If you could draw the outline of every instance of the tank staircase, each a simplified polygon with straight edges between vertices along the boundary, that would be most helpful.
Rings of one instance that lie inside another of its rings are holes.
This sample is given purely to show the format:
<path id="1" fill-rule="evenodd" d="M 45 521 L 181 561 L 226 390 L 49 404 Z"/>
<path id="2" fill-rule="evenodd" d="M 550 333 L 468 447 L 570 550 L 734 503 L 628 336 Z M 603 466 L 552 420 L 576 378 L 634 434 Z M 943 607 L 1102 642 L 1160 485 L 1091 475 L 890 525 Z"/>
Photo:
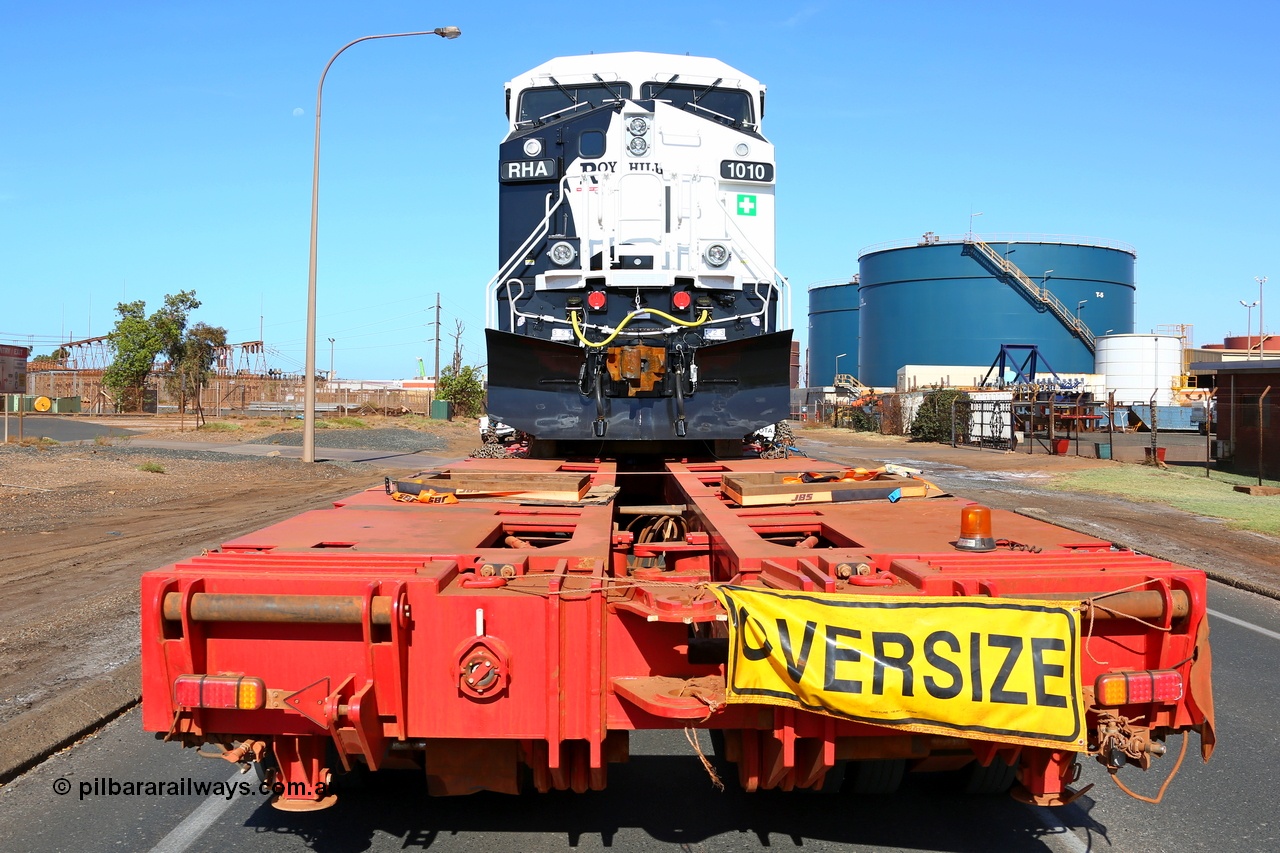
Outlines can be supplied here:
<path id="1" fill-rule="evenodd" d="M 863 383 L 854 376 L 850 374 L 842 374 L 836 373 L 833 380 L 833 385 L 837 393 L 842 393 L 852 396 L 858 396 L 872 389 Z"/>
<path id="2" fill-rule="evenodd" d="M 1084 322 L 1077 317 L 1045 286 L 1036 283 L 1004 255 L 982 240 L 970 236 L 965 239 L 962 254 L 973 257 L 985 268 L 994 275 L 1019 291 L 1035 305 L 1038 311 L 1049 311 L 1073 334 L 1081 340 L 1092 354 L 1096 348 L 1095 336 Z"/>

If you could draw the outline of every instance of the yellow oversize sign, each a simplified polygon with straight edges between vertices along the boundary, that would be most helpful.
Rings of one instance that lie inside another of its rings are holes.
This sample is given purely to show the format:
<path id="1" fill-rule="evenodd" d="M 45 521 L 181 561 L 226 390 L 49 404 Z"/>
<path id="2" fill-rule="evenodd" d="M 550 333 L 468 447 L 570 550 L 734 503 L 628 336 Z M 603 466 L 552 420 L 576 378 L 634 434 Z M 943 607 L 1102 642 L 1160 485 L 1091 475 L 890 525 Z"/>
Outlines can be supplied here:
<path id="1" fill-rule="evenodd" d="M 839 595 L 721 586 L 712 588 L 730 615 L 730 647 L 727 702 L 782 705 L 876 725 L 1078 751 L 1087 751 L 1080 680 L 1080 606 L 1022 599 L 985 599 Z"/>

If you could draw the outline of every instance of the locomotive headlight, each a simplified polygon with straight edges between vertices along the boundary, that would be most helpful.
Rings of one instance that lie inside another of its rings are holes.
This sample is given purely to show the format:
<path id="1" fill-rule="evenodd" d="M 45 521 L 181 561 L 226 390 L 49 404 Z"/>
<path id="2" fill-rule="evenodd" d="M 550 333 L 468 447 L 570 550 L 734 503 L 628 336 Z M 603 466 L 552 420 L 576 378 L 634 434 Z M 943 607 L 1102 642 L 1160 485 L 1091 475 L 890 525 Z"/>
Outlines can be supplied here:
<path id="1" fill-rule="evenodd" d="M 749 146 L 745 143 L 738 143 L 735 148 L 735 153 L 739 156 L 744 157 L 749 154 Z"/>
<path id="2" fill-rule="evenodd" d="M 708 266 L 719 267 L 726 265 L 730 257 L 730 250 L 724 244 L 718 243 L 711 243 L 704 248 L 703 257 Z"/>
<path id="3" fill-rule="evenodd" d="M 526 156 L 531 157 L 538 157 L 543 151 L 543 143 L 541 139 L 533 138 L 527 138 L 523 144 L 523 151 Z"/>
<path id="4" fill-rule="evenodd" d="M 559 241 L 553 245 L 549 251 L 549 255 L 552 261 L 559 266 L 566 266 L 574 261 L 577 255 L 577 252 L 573 245 L 564 241 Z"/>
<path id="5" fill-rule="evenodd" d="M 649 128 L 649 123 L 647 119 L 643 117 L 637 116 L 631 118 L 627 124 L 627 128 L 630 134 L 634 136 L 642 136 L 646 134 Z"/>
<path id="6" fill-rule="evenodd" d="M 631 153 L 636 156 L 643 155 L 647 150 L 649 146 L 648 142 L 642 137 L 633 137 L 628 144 L 628 148 Z"/>

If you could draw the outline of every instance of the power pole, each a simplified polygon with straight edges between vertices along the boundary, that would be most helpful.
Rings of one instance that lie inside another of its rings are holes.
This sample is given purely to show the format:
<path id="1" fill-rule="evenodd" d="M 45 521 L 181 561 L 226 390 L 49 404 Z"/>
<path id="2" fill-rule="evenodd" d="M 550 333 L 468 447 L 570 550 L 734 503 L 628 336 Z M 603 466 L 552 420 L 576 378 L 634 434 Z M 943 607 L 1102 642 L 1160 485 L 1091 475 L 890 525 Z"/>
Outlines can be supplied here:
<path id="1" fill-rule="evenodd" d="M 441 338 L 440 317 L 441 306 L 440 303 L 440 295 L 438 291 L 435 306 L 435 369 L 434 377 L 435 383 L 438 390 L 440 374 L 440 342 Z"/>

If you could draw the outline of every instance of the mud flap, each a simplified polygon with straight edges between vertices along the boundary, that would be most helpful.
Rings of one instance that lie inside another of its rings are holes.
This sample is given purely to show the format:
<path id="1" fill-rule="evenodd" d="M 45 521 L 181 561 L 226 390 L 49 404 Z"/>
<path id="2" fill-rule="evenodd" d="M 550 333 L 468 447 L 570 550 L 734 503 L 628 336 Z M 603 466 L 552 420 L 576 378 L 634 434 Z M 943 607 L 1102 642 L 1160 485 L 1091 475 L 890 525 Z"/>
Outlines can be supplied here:
<path id="1" fill-rule="evenodd" d="M 1207 762 L 1214 751 L 1216 744 L 1215 717 L 1211 678 L 1212 670 L 1212 655 L 1209 639 L 1210 628 L 1208 615 L 1206 613 L 1201 620 L 1196 636 L 1195 657 L 1190 668 L 1190 697 L 1205 719 L 1197 728 L 1200 732 L 1202 760 Z"/>
<path id="2" fill-rule="evenodd" d="M 699 371 L 695 393 L 682 395 L 685 420 L 684 436 L 678 433 L 679 401 L 674 397 L 603 397 L 603 437 L 596 433 L 600 405 L 592 393 L 583 394 L 578 381 L 585 358 L 583 347 L 486 329 L 489 373 L 488 413 L 490 417 L 542 440 L 663 440 L 681 438 L 692 440 L 740 439 L 764 426 L 789 417 L 791 332 L 787 331 L 697 348 L 694 360 Z"/>

